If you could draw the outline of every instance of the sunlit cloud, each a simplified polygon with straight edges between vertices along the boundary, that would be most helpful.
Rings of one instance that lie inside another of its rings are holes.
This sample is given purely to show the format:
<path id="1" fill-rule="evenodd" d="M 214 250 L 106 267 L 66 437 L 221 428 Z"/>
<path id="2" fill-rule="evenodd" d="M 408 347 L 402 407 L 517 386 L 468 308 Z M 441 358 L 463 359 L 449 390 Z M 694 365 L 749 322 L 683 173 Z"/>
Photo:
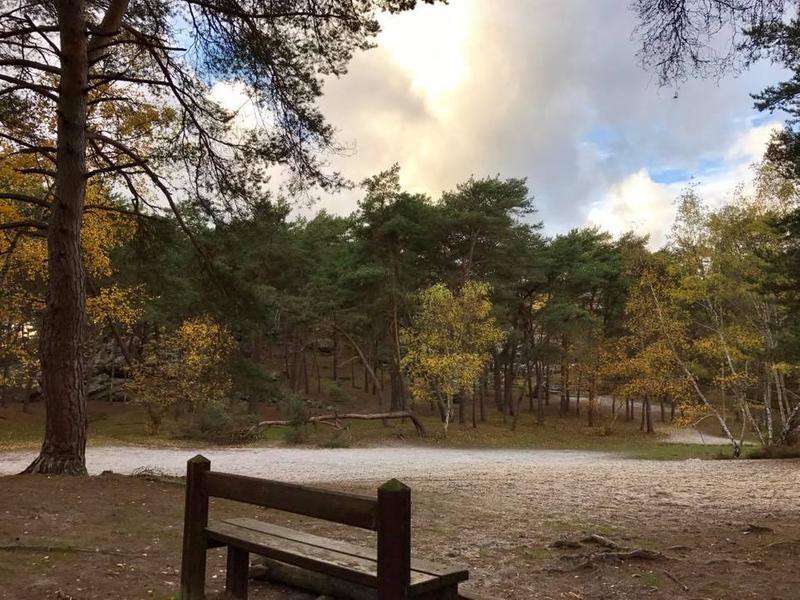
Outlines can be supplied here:
<path id="1" fill-rule="evenodd" d="M 326 81 L 321 106 L 347 153 L 326 157 L 332 167 L 356 183 L 398 162 L 401 167 L 401 182 L 409 191 L 426 193 L 435 198 L 471 176 L 526 177 L 547 233 L 554 234 L 587 224 L 597 224 L 617 234 L 635 228 L 651 235 L 651 246 L 661 244 L 669 227 L 674 197 L 691 181 L 714 203 L 725 202 L 735 187 L 752 177 L 748 166 L 758 157 L 781 119 L 753 112 L 750 94 L 779 79 L 781 72 L 761 63 L 740 77 L 713 81 L 687 81 L 678 92 L 660 89 L 638 63 L 631 33 L 636 23 L 625 3 L 551 2 L 543 0 L 452 0 L 449 4 L 423 5 L 412 12 L 383 16 L 376 48 L 356 55 L 346 76 Z M 212 93 L 226 106 L 238 111 L 242 124 L 257 118 L 238 87 L 219 82 Z M 346 215 L 355 208 L 360 192 L 356 189 L 322 197 L 315 207 Z"/>
<path id="2" fill-rule="evenodd" d="M 746 192 L 752 189 L 753 164 L 759 161 L 773 132 L 781 126 L 775 122 L 769 122 L 755 127 L 743 133 L 725 154 L 730 162 L 721 162 L 718 167 L 716 161 L 701 161 L 695 171 L 681 171 L 688 176 L 668 181 L 658 181 L 646 168 L 642 168 L 611 185 L 600 200 L 592 204 L 587 216 L 587 222 L 618 236 L 630 231 L 640 235 L 648 235 L 650 249 L 658 249 L 666 243 L 670 226 L 674 218 L 678 196 L 691 186 L 705 203 L 714 209 L 730 201 L 737 189 Z M 716 164 L 712 170 L 702 168 L 709 162 Z"/>
<path id="3" fill-rule="evenodd" d="M 429 110 L 436 113 L 447 112 L 449 96 L 458 89 L 468 76 L 467 47 L 473 14 L 472 3 L 462 0 L 451 5 L 422 5 L 415 12 L 386 16 L 381 21 L 382 30 L 377 41 L 381 48 L 385 49 L 389 56 L 409 77 L 412 92 L 422 95 Z"/>

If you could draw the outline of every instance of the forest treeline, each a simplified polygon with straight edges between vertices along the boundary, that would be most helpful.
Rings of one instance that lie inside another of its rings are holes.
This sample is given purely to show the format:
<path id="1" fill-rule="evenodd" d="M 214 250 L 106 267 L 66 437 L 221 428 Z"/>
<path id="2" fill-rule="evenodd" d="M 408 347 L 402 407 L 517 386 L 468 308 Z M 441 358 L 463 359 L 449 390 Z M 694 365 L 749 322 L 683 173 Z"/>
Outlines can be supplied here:
<path id="1" fill-rule="evenodd" d="M 612 395 L 630 417 L 630 402 L 642 403 L 642 429 L 652 431 L 651 404 L 667 402 L 686 424 L 714 417 L 738 454 L 744 436 L 768 446 L 793 443 L 799 421 L 798 310 L 800 299 L 800 217 L 796 187 L 767 163 L 757 170 L 752 192 L 731 191 L 731 202 L 713 210 L 690 188 L 677 199 L 677 216 L 665 248 L 651 252 L 647 238 L 631 233 L 616 238 L 591 226 L 546 237 L 524 179 L 472 178 L 436 199 L 402 190 L 397 166 L 366 180 L 356 212 L 344 218 L 322 211 L 309 218 L 296 217 L 291 202 L 265 195 L 226 220 L 213 220 L 199 208 L 182 207 L 182 224 L 171 217 L 143 217 L 107 210 L 86 213 L 82 245 L 86 263 L 89 319 L 84 342 L 90 398 L 128 399 L 145 405 L 155 429 L 166 414 L 213 415 L 232 427 L 262 402 L 277 403 L 292 419 L 319 409 L 305 400 L 312 393 L 336 400 L 343 377 L 362 377 L 377 399 L 365 411 L 401 411 L 431 405 L 447 424 L 455 411 L 472 405 L 472 424 L 478 426 L 489 410 L 501 412 L 513 428 L 524 406 L 540 424 L 552 390 L 561 395 L 561 411 L 581 410 L 589 426 L 598 425 L 598 395 Z M 44 292 L 45 240 L 11 229 L 0 232 L 2 299 L 0 306 L 0 392 L 3 401 L 35 399 L 38 382 L 37 340 Z M 98 187 L 95 201 L 114 208 L 114 193 Z M 331 357 L 331 377 L 320 376 L 319 357 Z M 13 201 L 0 205 L 10 220 Z"/>

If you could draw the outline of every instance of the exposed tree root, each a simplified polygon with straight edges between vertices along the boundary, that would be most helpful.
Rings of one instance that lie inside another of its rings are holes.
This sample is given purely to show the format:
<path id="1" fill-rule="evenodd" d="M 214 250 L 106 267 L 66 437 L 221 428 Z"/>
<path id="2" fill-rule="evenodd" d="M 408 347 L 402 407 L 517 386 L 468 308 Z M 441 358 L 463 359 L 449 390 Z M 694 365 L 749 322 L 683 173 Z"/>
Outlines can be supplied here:
<path id="1" fill-rule="evenodd" d="M 555 548 L 580 548 L 585 543 L 603 546 L 606 549 L 586 554 L 575 554 L 562 556 L 562 560 L 582 559 L 580 563 L 567 570 L 555 568 L 549 571 L 562 572 L 573 571 L 594 568 L 598 562 L 610 560 L 656 560 L 669 559 L 663 553 L 642 548 L 628 548 L 609 538 L 596 534 L 590 534 L 579 541 L 564 539 L 557 540 L 548 547 Z"/>
<path id="2" fill-rule="evenodd" d="M 43 451 L 39 455 L 22 473 L 25 474 L 43 474 L 72 475 L 74 476 L 87 475 L 85 463 L 85 458 L 72 453 L 66 454 L 55 454 Z"/>

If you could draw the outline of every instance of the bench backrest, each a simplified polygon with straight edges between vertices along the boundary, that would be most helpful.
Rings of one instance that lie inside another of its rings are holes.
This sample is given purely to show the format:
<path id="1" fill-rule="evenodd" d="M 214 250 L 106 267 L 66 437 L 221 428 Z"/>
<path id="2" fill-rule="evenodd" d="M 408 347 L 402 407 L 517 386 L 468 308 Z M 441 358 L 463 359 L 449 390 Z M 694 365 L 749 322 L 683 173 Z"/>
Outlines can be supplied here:
<path id="1" fill-rule="evenodd" d="M 202 477 L 202 487 L 207 496 L 234 500 L 338 523 L 375 531 L 378 523 L 378 501 L 373 498 L 252 477 L 219 472 L 207 471 Z"/>
<path id="2" fill-rule="evenodd" d="M 373 498 L 246 476 L 210 471 L 210 461 L 199 454 L 187 462 L 186 496 L 182 566 L 182 596 L 191 600 L 204 585 L 206 540 L 204 531 L 208 524 L 208 501 L 210 497 L 229 499 L 370 530 L 377 532 L 378 600 L 392 600 L 406 598 L 410 580 L 410 489 L 394 478 L 378 488 L 377 499 Z"/>

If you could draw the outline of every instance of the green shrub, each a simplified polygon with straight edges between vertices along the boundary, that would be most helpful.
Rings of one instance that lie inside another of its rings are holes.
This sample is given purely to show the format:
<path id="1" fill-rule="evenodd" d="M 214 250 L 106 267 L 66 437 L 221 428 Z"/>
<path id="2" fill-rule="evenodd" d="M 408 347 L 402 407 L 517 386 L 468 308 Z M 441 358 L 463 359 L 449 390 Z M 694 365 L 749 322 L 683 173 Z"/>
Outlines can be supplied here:
<path id="1" fill-rule="evenodd" d="M 328 393 L 330 401 L 337 404 L 344 404 L 348 403 L 352 400 L 352 396 L 344 389 L 336 383 L 331 383 L 328 387 Z"/>
<path id="2" fill-rule="evenodd" d="M 800 458 L 800 446 L 776 446 L 774 447 L 763 447 L 750 450 L 746 453 L 746 457 L 752 459 L 787 459 Z"/>
<path id="3" fill-rule="evenodd" d="M 349 432 L 346 428 L 335 432 L 333 436 L 323 441 L 319 445 L 319 447 L 331 449 L 342 448 L 346 448 L 350 447 L 350 439 Z"/>
<path id="4" fill-rule="evenodd" d="M 290 425 L 284 434 L 284 440 L 290 444 L 299 444 L 304 443 L 307 439 L 306 423 L 307 421 L 307 404 L 305 400 L 295 394 L 289 393 L 283 403 L 283 408 Z"/>
<path id="5" fill-rule="evenodd" d="M 209 405 L 196 414 L 188 421 L 182 424 L 179 435 L 184 438 L 205 440 L 217 443 L 236 443 L 241 441 L 243 433 L 257 422 L 257 417 L 247 413 L 247 406 L 245 402 L 231 402 L 227 404 L 214 403 Z"/>

